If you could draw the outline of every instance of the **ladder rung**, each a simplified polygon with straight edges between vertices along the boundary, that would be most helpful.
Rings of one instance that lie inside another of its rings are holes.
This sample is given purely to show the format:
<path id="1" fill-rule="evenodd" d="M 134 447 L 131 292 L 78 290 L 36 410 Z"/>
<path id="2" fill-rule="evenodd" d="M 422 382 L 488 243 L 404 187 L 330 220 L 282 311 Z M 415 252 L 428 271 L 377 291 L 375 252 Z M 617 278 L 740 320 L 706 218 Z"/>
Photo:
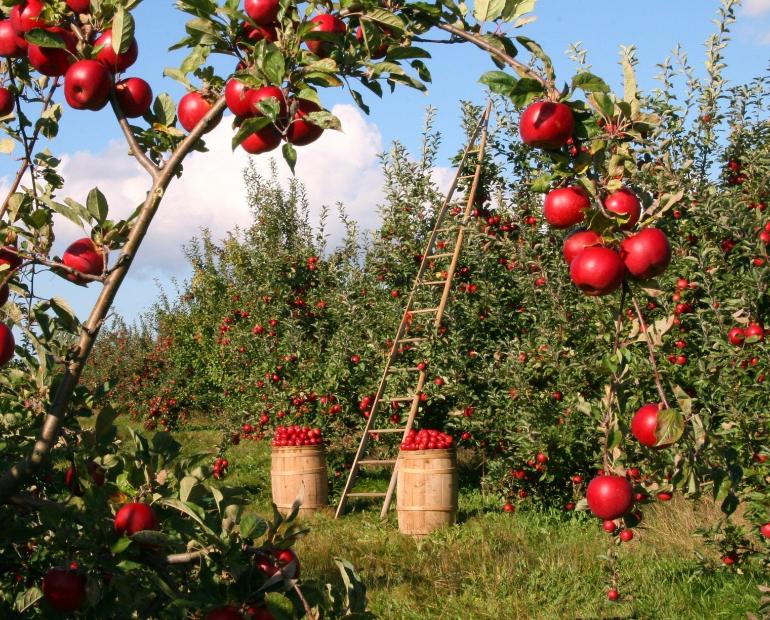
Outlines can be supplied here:
<path id="1" fill-rule="evenodd" d="M 433 286 L 442 285 L 446 284 L 447 280 L 437 280 L 435 281 L 424 281 L 420 282 L 421 285 L 428 286 Z"/>
<path id="2" fill-rule="evenodd" d="M 406 430 L 405 426 L 404 428 L 398 428 L 378 429 L 374 429 L 367 431 L 371 434 L 388 433 L 402 433 Z"/>
<path id="3" fill-rule="evenodd" d="M 369 459 L 367 460 L 359 460 L 358 463 L 360 465 L 368 465 L 379 466 L 392 465 L 396 463 L 396 459 Z"/>
<path id="4" fill-rule="evenodd" d="M 416 372 L 421 370 L 420 368 L 416 367 L 391 367 L 387 370 L 390 372 L 402 371 L 407 372 Z"/>
<path id="5" fill-rule="evenodd" d="M 441 253 L 427 256 L 425 260 L 430 260 L 438 258 L 444 258 L 453 256 L 453 253 L 449 252 L 450 253 Z"/>
<path id="6" fill-rule="evenodd" d="M 434 232 L 438 233 L 453 232 L 459 230 L 459 226 L 455 226 L 451 227 L 447 227 L 438 229 Z"/>
<path id="7" fill-rule="evenodd" d="M 435 313 L 439 308 L 437 307 L 435 308 L 430 308 L 424 309 L 410 310 L 411 315 L 412 314 L 424 314 Z"/>
<path id="8" fill-rule="evenodd" d="M 462 175 L 457 178 L 461 179 L 466 179 L 475 177 L 475 173 L 473 174 Z"/>
<path id="9" fill-rule="evenodd" d="M 402 343 L 414 343 L 423 341 L 426 338 L 422 337 L 412 337 L 414 338 L 409 338 L 401 339 L 397 342 Z"/>
<path id="10" fill-rule="evenodd" d="M 411 396 L 402 396 L 398 397 L 388 398 L 388 402 L 406 402 L 413 401 L 417 396 L 418 395 L 413 395 Z"/>
<path id="11" fill-rule="evenodd" d="M 384 492 L 360 492 L 356 493 L 347 493 L 347 497 L 351 498 L 352 497 L 371 498 L 378 497 L 385 497 L 387 494 Z"/>

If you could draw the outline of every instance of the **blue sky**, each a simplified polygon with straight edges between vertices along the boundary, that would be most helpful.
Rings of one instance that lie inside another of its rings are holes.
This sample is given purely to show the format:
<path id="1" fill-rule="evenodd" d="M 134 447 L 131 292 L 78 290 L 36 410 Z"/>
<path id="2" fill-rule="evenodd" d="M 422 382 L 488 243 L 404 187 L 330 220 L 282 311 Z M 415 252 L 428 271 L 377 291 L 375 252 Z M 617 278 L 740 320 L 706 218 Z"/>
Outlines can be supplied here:
<path id="1" fill-rule="evenodd" d="M 335 149 L 342 170 L 349 155 L 350 175 L 339 170 L 334 184 L 313 181 L 313 175 L 322 176 L 323 159 L 309 146 L 299 177 L 310 182 L 310 196 L 316 207 L 342 200 L 352 203 L 352 214 L 373 226 L 373 207 L 378 195 L 361 191 L 362 179 L 376 186 L 376 151 L 397 140 L 417 150 L 425 106 L 438 107 L 438 128 L 444 133 L 443 162 L 459 145 L 458 100 L 471 99 L 483 103 L 485 95 L 477 81 L 479 75 L 495 67 L 484 54 L 467 45 L 431 45 L 433 82 L 427 95 L 404 88 L 379 100 L 370 96 L 371 116 L 363 120 L 350 109 L 343 107 L 347 141 L 330 139 L 325 149 Z M 704 40 L 715 30 L 712 21 L 718 7 L 718 0 L 650 0 L 634 3 L 587 0 L 578 3 L 561 0 L 539 0 L 537 11 L 538 20 L 516 32 L 538 40 L 553 58 L 560 81 L 568 81 L 574 69 L 564 52 L 570 44 L 581 40 L 594 71 L 613 85 L 619 85 L 618 49 L 622 45 L 635 45 L 638 50 L 640 87 L 653 88 L 657 65 L 678 42 L 682 44 L 698 74 L 703 75 Z M 186 271 L 178 246 L 196 230 L 195 202 L 207 193 L 219 191 L 221 180 L 205 185 L 206 172 L 237 168 L 230 192 L 240 192 L 237 180 L 245 159 L 232 157 L 225 150 L 226 130 L 222 130 L 222 149 L 211 154 L 213 163 L 196 162 L 194 185 L 179 193 L 178 205 L 157 223 L 149 254 L 128 281 L 116 304 L 117 311 L 131 318 L 151 304 L 156 295 L 156 281 L 168 284 L 172 277 L 185 277 Z M 61 133 L 52 148 L 56 154 L 66 154 L 72 174 L 79 179 L 66 189 L 80 192 L 72 197 L 83 202 L 88 187 L 103 183 L 110 202 L 124 201 L 124 212 L 142 199 L 143 181 L 125 156 L 118 129 L 108 110 L 96 113 L 66 111 Z M 182 36 L 185 16 L 174 9 L 171 1 L 147 0 L 135 12 L 140 59 L 127 75 L 140 75 L 150 82 L 156 94 L 166 90 L 177 100 L 183 93 L 182 87 L 161 75 L 165 66 L 178 66 L 181 56 L 166 50 Z M 770 58 L 770 0 L 746 0 L 731 34 L 733 40 L 727 52 L 728 76 L 732 83 L 746 82 L 766 69 Z M 56 278 L 44 278 L 41 283 L 53 294 L 70 299 L 79 312 L 84 313 L 97 292 L 95 283 L 86 291 Z M 220 218 L 208 211 L 199 223 L 224 234 L 235 223 L 246 223 L 223 209 Z M 321 94 L 327 108 L 352 102 L 346 92 L 328 89 Z M 9 177 L 15 168 L 10 157 L 0 162 L 0 177 Z M 187 237 L 181 237 L 176 223 L 185 217 Z M 363 149 L 368 168 L 357 168 L 355 162 L 363 157 L 357 149 Z M 77 231 L 65 231 L 61 239 L 70 240 Z"/>

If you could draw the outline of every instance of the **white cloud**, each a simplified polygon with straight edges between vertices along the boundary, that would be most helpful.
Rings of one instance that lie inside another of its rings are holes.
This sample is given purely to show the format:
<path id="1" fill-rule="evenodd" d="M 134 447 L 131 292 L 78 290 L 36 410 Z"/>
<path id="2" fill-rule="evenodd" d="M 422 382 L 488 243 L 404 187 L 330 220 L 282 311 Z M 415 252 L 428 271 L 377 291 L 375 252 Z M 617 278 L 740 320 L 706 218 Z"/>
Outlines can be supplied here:
<path id="1" fill-rule="evenodd" d="M 168 275 L 180 273 L 185 265 L 181 247 L 206 226 L 219 238 L 238 225 L 249 225 L 250 217 L 242 176 L 249 158 L 242 149 L 231 150 L 231 117 L 225 117 L 218 127 L 206 136 L 207 153 L 194 153 L 185 160 L 183 176 L 173 181 L 142 247 L 141 256 L 132 271 L 134 277 L 162 272 Z M 375 227 L 377 220 L 376 206 L 382 199 L 382 177 L 377 156 L 382 151 L 382 138 L 377 126 L 369 122 L 351 105 L 337 105 L 331 111 L 341 119 L 343 132 L 328 131 L 315 143 L 298 149 L 297 176 L 305 185 L 313 216 L 317 216 L 322 206 L 342 202 L 350 216 L 364 227 Z M 112 218 L 125 217 L 141 202 L 149 186 L 148 176 L 127 153 L 125 144 L 113 140 L 102 153 L 78 152 L 63 156 L 61 171 L 67 181 L 62 194 L 84 203 L 91 187 L 99 186 L 110 204 Z M 56 232 L 63 245 L 54 249 L 60 252 L 67 240 L 82 234 L 72 224 L 63 222 Z M 278 160 L 279 177 L 286 182 L 291 175 L 278 150 L 270 154 Z M 268 175 L 270 155 L 255 157 L 256 169 Z M 328 227 L 333 241 L 340 236 L 340 225 L 331 216 Z"/>
<path id="2" fill-rule="evenodd" d="M 743 10 L 746 14 L 751 15 L 760 15 L 765 13 L 770 12 L 770 0 L 745 0 L 743 6 Z"/>

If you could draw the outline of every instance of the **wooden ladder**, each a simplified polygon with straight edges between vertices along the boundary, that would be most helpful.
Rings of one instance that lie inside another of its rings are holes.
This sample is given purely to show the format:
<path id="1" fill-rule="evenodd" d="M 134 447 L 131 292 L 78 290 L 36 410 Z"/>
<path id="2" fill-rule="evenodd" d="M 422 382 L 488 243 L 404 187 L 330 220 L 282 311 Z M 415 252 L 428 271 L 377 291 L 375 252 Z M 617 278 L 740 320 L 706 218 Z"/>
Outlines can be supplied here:
<path id="1" fill-rule="evenodd" d="M 438 213 L 409 296 L 377 389 L 369 411 L 369 416 L 334 516 L 338 519 L 343 512 L 349 498 L 384 498 L 380 518 L 386 518 L 394 494 L 397 478 L 397 459 L 368 459 L 364 458 L 371 436 L 386 433 L 403 433 L 402 442 L 412 429 L 427 374 L 425 369 L 417 366 L 405 367 L 396 366 L 403 344 L 415 344 L 428 339 L 424 337 L 406 337 L 409 326 L 415 315 L 434 315 L 433 325 L 434 331 L 440 327 L 451 289 L 453 279 L 464 239 L 466 227 L 470 219 L 474 208 L 481 175 L 487 141 L 487 130 L 491 107 L 489 102 L 462 155 L 456 174 Z M 384 467 L 393 467 L 387 492 L 352 492 L 361 466 Z M 376 421 L 383 402 L 387 404 L 394 403 L 410 403 L 406 425 L 399 428 L 376 428 Z M 407 396 L 385 397 L 389 378 L 396 372 L 417 373 L 415 391 Z M 447 215 L 453 207 L 459 206 L 453 199 L 454 194 L 460 184 L 466 187 L 469 180 L 462 219 L 459 224 L 448 226 L 444 224 Z M 418 293 L 426 289 L 441 290 L 441 297 L 437 305 L 423 308 L 417 306 Z M 429 268 L 435 261 L 449 259 L 444 280 L 426 279 Z M 437 243 L 443 235 L 456 233 L 453 251 L 436 253 Z M 474 173 L 466 174 L 466 165 L 472 154 L 476 154 Z"/>

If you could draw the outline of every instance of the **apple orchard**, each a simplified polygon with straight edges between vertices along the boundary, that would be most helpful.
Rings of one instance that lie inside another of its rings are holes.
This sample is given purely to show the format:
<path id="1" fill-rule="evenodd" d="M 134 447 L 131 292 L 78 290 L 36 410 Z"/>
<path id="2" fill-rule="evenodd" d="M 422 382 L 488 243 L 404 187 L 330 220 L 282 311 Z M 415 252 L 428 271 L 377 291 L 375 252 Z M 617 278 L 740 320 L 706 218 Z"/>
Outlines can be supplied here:
<path id="1" fill-rule="evenodd" d="M 339 494 L 372 404 L 378 380 L 443 197 L 432 180 L 439 140 L 428 118 L 421 159 L 398 147 L 382 156 L 385 185 L 381 227 L 366 239 L 343 213 L 347 234 L 338 248 L 326 248 L 323 231 L 312 229 L 299 180 L 286 187 L 249 169 L 245 180 L 254 223 L 219 244 L 207 235 L 186 250 L 194 274 L 177 299 L 165 299 L 139 329 L 105 320 L 169 186 L 227 109 L 233 116 L 232 146 L 255 155 L 279 151 L 292 170 L 304 147 L 341 124 L 324 106 L 324 88 L 343 88 L 367 112 L 361 88 L 383 98 L 430 83 L 428 41 L 472 44 L 488 53 L 498 68 L 479 76 L 495 103 L 489 143 L 446 318 L 437 328 L 414 319 L 408 333 L 433 337 L 398 352 L 430 378 L 421 394 L 416 426 L 400 446 L 405 451 L 457 448 L 465 486 L 482 488 L 505 513 L 555 509 L 571 520 L 586 512 L 608 537 L 605 598 L 623 602 L 616 557 L 644 521 L 645 507 L 678 496 L 715 502 L 724 514 L 704 535 L 727 570 L 768 565 L 770 533 L 767 351 L 770 137 L 764 104 L 770 85 L 765 76 L 737 88 L 725 83 L 723 55 L 737 2 L 724 0 L 718 10 L 718 31 L 708 42 L 706 79 L 664 62 L 657 91 L 641 93 L 636 83 L 634 49 L 622 50 L 622 94 L 578 60 L 575 76 L 557 78 L 550 58 L 538 43 L 520 33 L 535 2 L 520 0 L 499 3 L 395 2 L 292 3 L 287 0 L 179 0 L 176 5 L 186 23 L 182 66 L 164 71 L 189 91 L 177 102 L 131 71 L 140 54 L 131 12 L 141 0 L 5 0 L 0 25 L 2 149 L 20 163 L 0 211 L 2 409 L 0 607 L 3 617 L 261 619 L 283 617 L 265 596 L 282 595 L 297 618 L 367 617 L 362 585 L 351 563 L 336 558 L 341 579 L 328 585 L 303 576 L 294 544 L 304 530 L 293 514 L 262 518 L 249 511 L 249 490 L 228 484 L 228 447 L 252 441 L 281 446 L 325 445 L 333 496 Z M 98 187 L 83 197 L 64 197 L 54 147 L 61 122 L 88 127 L 90 112 L 110 107 L 132 156 L 146 173 L 147 191 L 128 219 L 111 219 L 108 201 Z M 100 292 L 88 318 L 74 316 L 66 301 L 33 284 L 41 269 Z M 214 453 L 188 454 L 176 434 L 203 419 L 215 425 L 221 439 Z M 51 252 L 61 217 L 84 229 L 59 258 Z M 467 134 L 477 125 L 482 109 L 464 102 L 462 124 Z M 407 413 L 394 402 L 384 422 L 397 428 Z M 209 62 L 227 56 L 231 73 L 221 74 Z"/>

